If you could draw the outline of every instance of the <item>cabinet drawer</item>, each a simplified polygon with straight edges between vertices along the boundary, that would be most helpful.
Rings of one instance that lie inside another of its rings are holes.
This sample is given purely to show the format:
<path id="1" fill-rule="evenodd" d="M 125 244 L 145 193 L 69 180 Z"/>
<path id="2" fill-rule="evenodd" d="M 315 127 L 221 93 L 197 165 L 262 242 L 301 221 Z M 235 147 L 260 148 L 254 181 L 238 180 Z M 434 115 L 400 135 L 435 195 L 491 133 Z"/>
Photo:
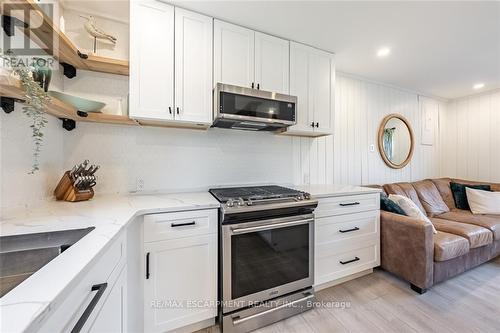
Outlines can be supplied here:
<path id="1" fill-rule="evenodd" d="M 209 210 L 201 210 L 180 212 L 148 215 L 144 217 L 144 241 L 147 242 L 187 237 L 215 233 L 217 232 L 217 209 L 211 209 Z"/>
<path id="2" fill-rule="evenodd" d="M 47 320 L 38 332 L 67 332 L 71 331 L 98 292 L 98 290 L 93 290 L 93 286 L 107 283 L 107 285 L 83 327 L 81 332 L 86 332 L 90 327 L 99 312 L 110 292 L 111 288 L 116 280 L 126 261 L 126 237 L 123 233 L 102 255 L 100 255 L 98 261 L 89 268 L 88 273 L 75 282 L 74 285 L 69 287 L 72 291 L 64 300 L 61 304 L 56 305 L 57 309 Z"/>
<path id="3" fill-rule="evenodd" d="M 380 215 L 379 211 L 370 211 L 366 212 L 336 216 L 331 216 L 320 218 L 316 218 L 315 223 L 315 242 L 317 245 L 342 240 L 350 240 L 355 241 L 357 238 L 368 235 L 378 235 L 379 231 L 379 225 Z"/>
<path id="4" fill-rule="evenodd" d="M 352 249 L 342 253 L 317 253 L 315 264 L 315 285 L 322 284 L 378 266 L 380 263 L 379 247 L 378 242 L 374 244 L 356 249 Z"/>
<path id="5" fill-rule="evenodd" d="M 376 193 L 372 194 L 345 196 L 328 198 L 320 199 L 318 206 L 315 212 L 315 217 L 323 217 L 354 213 L 373 210 L 379 210 L 380 206 L 380 194 Z"/>

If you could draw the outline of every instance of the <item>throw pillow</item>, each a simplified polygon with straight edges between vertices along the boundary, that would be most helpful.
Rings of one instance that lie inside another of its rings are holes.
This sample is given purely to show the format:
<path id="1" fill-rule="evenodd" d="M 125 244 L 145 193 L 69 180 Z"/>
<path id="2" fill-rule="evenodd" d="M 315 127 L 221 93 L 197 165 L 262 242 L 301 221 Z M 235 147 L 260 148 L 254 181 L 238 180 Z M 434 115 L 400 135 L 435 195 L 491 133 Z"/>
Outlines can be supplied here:
<path id="1" fill-rule="evenodd" d="M 395 202 L 389 199 L 387 195 L 385 193 L 381 193 L 380 200 L 381 209 L 385 211 L 401 215 L 407 215 L 403 209 Z"/>
<path id="2" fill-rule="evenodd" d="M 390 194 L 388 198 L 396 203 L 403 209 L 407 216 L 416 218 L 424 221 L 427 224 L 431 224 L 434 234 L 438 233 L 431 221 L 418 207 L 412 200 L 404 196 Z"/>
<path id="3" fill-rule="evenodd" d="M 462 184 L 450 182 L 450 186 L 453 196 L 455 202 L 455 206 L 459 209 L 470 210 L 470 207 L 467 199 L 466 188 L 479 189 L 477 190 L 491 191 L 491 185 L 472 185 Z"/>
<path id="4" fill-rule="evenodd" d="M 468 188 L 466 188 L 466 192 L 469 206 L 473 214 L 500 214 L 500 192 L 493 192 Z"/>

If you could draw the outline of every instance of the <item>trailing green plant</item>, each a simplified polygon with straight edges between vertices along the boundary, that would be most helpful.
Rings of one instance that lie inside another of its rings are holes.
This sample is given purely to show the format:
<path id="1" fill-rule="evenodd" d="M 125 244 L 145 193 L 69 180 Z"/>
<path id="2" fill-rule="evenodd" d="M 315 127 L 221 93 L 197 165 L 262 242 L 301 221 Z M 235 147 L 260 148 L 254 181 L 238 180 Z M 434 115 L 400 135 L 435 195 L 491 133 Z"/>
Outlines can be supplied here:
<path id="1" fill-rule="evenodd" d="M 24 61 L 19 59 L 17 56 L 10 52 L 1 53 L 0 49 L 0 55 L 2 58 L 19 78 L 24 89 L 25 93 L 25 103 L 22 108 L 23 112 L 32 122 L 30 126 L 32 131 L 33 149 L 33 155 L 32 168 L 29 173 L 32 174 L 39 170 L 39 159 L 43 144 L 44 135 L 43 130 L 47 123 L 46 115 L 44 111 L 46 105 L 50 102 L 50 98 L 38 82 L 33 79 L 31 69 Z"/>

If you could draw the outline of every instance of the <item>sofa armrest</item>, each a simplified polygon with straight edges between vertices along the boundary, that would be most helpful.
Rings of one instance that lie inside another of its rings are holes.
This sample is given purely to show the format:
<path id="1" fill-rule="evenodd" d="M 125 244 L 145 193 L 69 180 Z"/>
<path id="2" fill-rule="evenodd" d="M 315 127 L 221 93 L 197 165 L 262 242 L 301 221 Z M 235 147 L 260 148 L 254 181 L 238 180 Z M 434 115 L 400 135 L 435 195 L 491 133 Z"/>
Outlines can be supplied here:
<path id="1" fill-rule="evenodd" d="M 412 284 L 421 288 L 426 289 L 432 286 L 433 282 L 434 246 L 434 236 L 432 226 L 419 219 L 409 217 L 392 213 L 381 211 L 381 264 L 382 268 L 390 272 L 403 278 Z"/>

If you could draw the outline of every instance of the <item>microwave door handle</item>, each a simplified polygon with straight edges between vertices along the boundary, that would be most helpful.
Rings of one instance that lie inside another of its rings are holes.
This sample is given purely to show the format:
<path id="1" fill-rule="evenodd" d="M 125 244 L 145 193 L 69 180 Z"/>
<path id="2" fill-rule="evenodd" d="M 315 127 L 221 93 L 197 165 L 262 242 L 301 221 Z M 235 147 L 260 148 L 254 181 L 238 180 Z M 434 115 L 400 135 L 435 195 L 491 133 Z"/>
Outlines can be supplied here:
<path id="1" fill-rule="evenodd" d="M 293 226 L 314 222 L 314 219 L 305 219 L 303 220 L 293 221 L 280 223 L 261 225 L 253 227 L 239 228 L 237 228 L 231 229 L 231 234 L 235 235 L 253 232 L 268 230 Z"/>

